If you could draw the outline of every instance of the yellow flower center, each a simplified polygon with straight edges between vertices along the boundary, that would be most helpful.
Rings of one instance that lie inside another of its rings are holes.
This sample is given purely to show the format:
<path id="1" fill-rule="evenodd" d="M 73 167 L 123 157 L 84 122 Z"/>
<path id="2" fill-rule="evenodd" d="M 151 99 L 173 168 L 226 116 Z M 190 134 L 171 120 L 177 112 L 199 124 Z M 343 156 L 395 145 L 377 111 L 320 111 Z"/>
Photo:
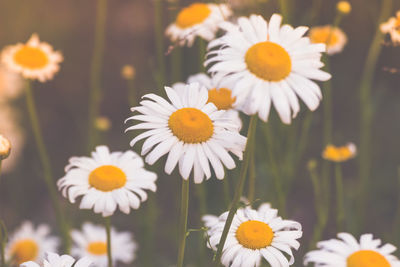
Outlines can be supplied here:
<path id="1" fill-rule="evenodd" d="M 180 140 L 186 143 L 199 143 L 204 142 L 211 138 L 214 131 L 214 127 L 212 122 L 208 115 L 198 109 L 194 108 L 183 108 L 174 112 L 170 117 L 168 123 L 169 127 L 174 135 Z"/>
<path id="2" fill-rule="evenodd" d="M 126 175 L 120 168 L 110 165 L 106 165 L 99 167 L 92 171 L 89 176 L 89 184 L 93 187 L 101 191 L 107 192 L 123 187 L 126 183 L 127 179 Z"/>
<path id="3" fill-rule="evenodd" d="M 348 146 L 336 147 L 332 145 L 328 145 L 325 149 L 323 153 L 323 158 L 327 159 L 328 160 L 339 162 L 345 161 L 353 157 L 354 155 L 354 151 Z"/>
<path id="4" fill-rule="evenodd" d="M 350 255 L 347 259 L 347 267 L 389 267 L 391 266 L 387 259 L 384 256 L 377 252 L 369 250 L 360 250 Z"/>
<path id="5" fill-rule="evenodd" d="M 331 46 L 336 45 L 339 40 L 337 33 L 335 29 L 329 26 L 325 26 L 327 27 L 317 27 L 313 28 L 310 32 L 310 36 L 309 36 L 312 43 L 323 43 L 327 45 L 328 47 Z"/>
<path id="6" fill-rule="evenodd" d="M 267 247 L 271 244 L 274 236 L 274 234 L 270 226 L 263 222 L 253 220 L 244 222 L 240 225 L 236 232 L 236 237 L 239 243 L 243 246 L 247 248 L 255 250 Z"/>
<path id="7" fill-rule="evenodd" d="M 88 244 L 87 249 L 88 252 L 95 255 L 105 255 L 107 252 L 107 244 L 104 242 L 92 242 Z"/>
<path id="8" fill-rule="evenodd" d="M 191 27 L 197 24 L 201 23 L 210 15 L 211 11 L 207 4 L 201 3 L 195 3 L 183 9 L 179 12 L 179 13 L 176 20 L 176 24 L 181 28 L 186 28 Z"/>
<path id="9" fill-rule="evenodd" d="M 35 69 L 40 69 L 45 67 L 48 63 L 48 58 L 45 52 L 40 49 L 40 48 L 28 46 L 24 45 L 26 46 L 21 47 L 14 55 L 14 58 L 15 62 L 23 67 L 34 70 Z"/>
<path id="10" fill-rule="evenodd" d="M 290 74 L 292 66 L 291 60 L 289 55 L 287 51 L 281 46 L 277 44 L 272 42 L 267 41 L 258 43 L 249 48 L 245 56 L 245 61 L 249 70 L 258 77 L 267 81 L 279 81 L 285 78 Z"/>
<path id="11" fill-rule="evenodd" d="M 220 110 L 226 110 L 231 109 L 233 104 L 236 100 L 236 97 L 232 97 L 232 91 L 226 88 L 215 88 L 208 91 L 208 102 L 214 103 L 216 107 Z"/>
<path id="12" fill-rule="evenodd" d="M 12 246 L 11 253 L 14 260 L 18 265 L 24 262 L 30 261 L 34 261 L 37 257 L 39 252 L 39 248 L 37 244 L 34 240 L 30 239 L 24 239 L 26 240 L 21 240 L 17 242 Z"/>

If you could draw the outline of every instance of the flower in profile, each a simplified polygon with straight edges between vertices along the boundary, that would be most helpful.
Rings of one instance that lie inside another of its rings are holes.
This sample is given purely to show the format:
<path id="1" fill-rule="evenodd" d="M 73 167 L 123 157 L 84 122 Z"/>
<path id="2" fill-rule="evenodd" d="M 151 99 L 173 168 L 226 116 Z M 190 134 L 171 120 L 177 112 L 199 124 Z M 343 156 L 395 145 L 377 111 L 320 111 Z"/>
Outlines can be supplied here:
<path id="1" fill-rule="evenodd" d="M 265 203 L 255 210 L 248 207 L 239 209 L 235 215 L 227 237 L 225 245 L 223 249 L 221 261 L 224 266 L 260 266 L 262 258 L 264 259 L 273 267 L 288 266 L 294 264 L 294 258 L 292 252 L 292 248 L 297 250 L 301 244 L 297 241 L 302 235 L 301 225 L 297 222 L 283 219 L 277 216 L 277 210 L 271 208 L 269 204 Z M 217 250 L 218 246 L 227 217 L 228 212 L 224 212 L 217 220 L 213 217 L 203 218 L 208 227 L 209 244 L 213 250 Z"/>
<path id="2" fill-rule="evenodd" d="M 61 256 L 57 254 L 49 252 L 46 252 L 46 256 L 43 265 L 43 267 L 88 267 L 92 266 L 93 267 L 92 262 L 87 258 L 83 258 L 79 260 L 75 260 L 75 259 L 68 255 L 63 255 Z M 19 266 L 24 267 L 40 267 L 40 264 L 38 264 L 32 261 L 29 261 L 24 263 Z"/>
<path id="3" fill-rule="evenodd" d="M 300 26 L 295 29 L 288 25 L 281 26 L 282 17 L 277 14 L 273 14 L 268 24 L 262 16 L 252 15 L 248 18 L 242 17 L 238 19 L 238 26 L 226 23 L 220 26 L 228 31 L 225 35 L 210 42 L 208 58 L 204 64 L 210 67 L 208 71 L 216 76 L 217 80 L 224 79 L 236 85 L 232 88 L 233 96 L 237 98 L 236 104 L 248 115 L 258 114 L 263 121 L 267 121 L 270 113 L 271 103 L 274 105 L 282 121 L 287 124 L 291 124 L 291 118 L 295 118 L 300 109 L 300 105 L 296 93 L 312 111 L 318 107 L 322 96 L 319 86 L 310 79 L 324 81 L 330 79 L 331 75 L 319 69 L 323 66 L 320 53 L 326 50 L 325 44 L 311 44 L 309 38 L 303 36 L 309 28 Z"/>
<path id="4" fill-rule="evenodd" d="M 341 162 L 346 161 L 354 157 L 355 157 L 356 153 L 357 153 L 357 149 L 354 143 L 349 143 L 346 145 L 337 147 L 333 145 L 327 145 L 322 154 L 322 157 L 327 160 L 337 162 Z"/>
<path id="5" fill-rule="evenodd" d="M 396 249 L 396 247 L 390 244 L 381 245 L 381 239 L 373 239 L 373 234 L 367 234 L 361 235 L 359 243 L 350 233 L 340 233 L 337 235 L 339 239 L 331 239 L 326 241 L 322 241 L 317 243 L 318 250 L 309 252 L 305 255 L 304 262 L 305 266 L 312 262 L 315 266 L 338 267 L 396 267 L 400 266 L 400 261 L 392 254 Z"/>
<path id="6" fill-rule="evenodd" d="M 7 68 L 17 73 L 21 73 L 24 78 L 31 79 L 36 79 L 42 82 L 52 79 L 55 74 L 59 71 L 59 65 L 62 61 L 63 57 L 61 53 L 53 50 L 52 46 L 44 42 L 40 42 L 39 38 L 37 34 L 32 34 L 32 35 L 26 44 L 19 43 L 15 45 L 6 46 L 1 54 L 1 61 Z"/>
<path id="7" fill-rule="evenodd" d="M 232 13 L 231 9 L 225 4 L 217 4 L 196 2 L 182 9 L 178 14 L 174 23 L 168 26 L 166 30 L 166 35 L 170 38 L 172 42 L 176 42 L 182 46 L 186 45 L 192 46 L 196 37 L 198 36 L 208 41 L 212 40 L 219 28 L 219 24 L 227 19 Z"/>
<path id="8" fill-rule="evenodd" d="M 341 29 L 337 27 L 333 27 L 329 25 L 324 26 L 320 26 L 312 27 L 308 35 L 312 43 L 322 43 L 326 44 L 327 52 L 328 55 L 332 55 L 338 53 L 342 51 L 347 42 L 347 37 L 345 33 Z"/>
<path id="9" fill-rule="evenodd" d="M 195 183 L 201 183 L 206 175 L 207 179 L 211 177 L 210 163 L 218 179 L 224 179 L 224 164 L 228 169 L 232 169 L 237 165 L 229 153 L 230 151 L 241 159 L 245 145 L 246 138 L 238 133 L 238 125 L 224 117 L 225 111 L 219 109 L 212 103 L 208 103 L 208 90 L 197 83 L 188 84 L 181 96 L 173 88 L 165 87 L 166 93 L 171 103 L 154 94 L 148 94 L 144 96 L 145 100 L 141 101 L 140 106 L 131 109 L 140 113 L 127 119 L 142 121 L 138 124 L 130 127 L 126 130 L 147 130 L 135 137 L 131 142 L 131 147 L 140 140 L 146 139 L 142 147 L 142 155 L 148 154 L 145 159 L 147 163 L 152 165 L 163 155 L 168 154 L 165 169 L 166 174 L 170 174 L 179 163 L 179 172 L 184 179 L 188 179 L 193 169 Z"/>
<path id="10" fill-rule="evenodd" d="M 218 81 L 214 79 L 203 73 L 198 73 L 200 74 L 193 75 L 188 78 L 187 83 L 198 83 L 203 86 L 208 90 L 208 102 L 212 103 L 220 110 L 226 110 L 225 116 L 229 118 L 236 123 L 239 127 L 240 130 L 242 126 L 242 122 L 240 118 L 239 113 L 235 108 L 235 104 L 236 98 L 232 96 L 231 85 L 224 83 L 224 80 Z M 178 93 L 178 95 L 182 95 L 187 88 L 185 83 L 177 83 L 172 86 Z"/>
<path id="11" fill-rule="evenodd" d="M 337 10 L 343 14 L 348 14 L 350 13 L 352 8 L 350 3 L 347 1 L 339 1 L 337 4 Z"/>
<path id="12" fill-rule="evenodd" d="M 0 103 L 2 104 L 7 103 L 11 100 L 13 100 L 20 96 L 23 90 L 23 80 L 20 75 L 12 71 L 11 71 L 3 65 L 5 64 L 0 64 Z"/>
<path id="13" fill-rule="evenodd" d="M 72 238 L 74 245 L 71 251 L 73 256 L 81 257 L 85 257 L 93 261 L 94 265 L 100 267 L 107 267 L 107 240 L 106 233 L 103 226 L 97 226 L 90 223 L 84 223 L 82 227 L 82 231 L 74 230 L 71 233 Z M 118 232 L 112 228 L 111 231 L 111 250 L 113 257 L 114 266 L 117 262 L 121 262 L 125 264 L 129 264 L 134 260 L 137 247 L 136 243 L 133 241 L 132 234 L 128 232 Z"/>
<path id="14" fill-rule="evenodd" d="M 83 196 L 80 205 L 80 209 L 93 209 L 95 213 L 101 213 L 104 217 L 112 215 L 118 207 L 124 213 L 128 214 L 131 208 L 138 209 L 141 203 L 147 199 L 147 194 L 144 190 L 156 191 L 156 183 L 157 175 L 144 169 L 144 164 L 142 158 L 133 151 L 119 152 L 110 152 L 107 146 L 98 146 L 94 152 L 92 152 L 92 157 L 72 157 L 65 169 L 66 175 L 58 181 L 57 185 L 63 196 L 68 198 L 71 203 L 75 203 L 77 197 Z"/>
<path id="15" fill-rule="evenodd" d="M 380 26 L 381 32 L 386 34 L 390 34 L 391 40 L 394 44 L 400 44 L 400 12 L 399 10 L 396 14 L 396 17 L 392 17 L 386 22 L 381 24 Z"/>
<path id="16" fill-rule="evenodd" d="M 59 245 L 59 239 L 55 237 L 49 235 L 50 231 L 49 226 L 42 224 L 35 229 L 31 222 L 23 222 L 21 226 L 11 235 L 5 249 L 5 254 L 6 260 L 11 262 L 14 265 L 18 265 L 25 262 L 30 261 L 35 261 L 42 262 L 44 256 L 46 251 L 56 252 Z"/>
<path id="17" fill-rule="evenodd" d="M 9 140 L 7 138 L 0 134 L 0 161 L 8 157 L 11 151 L 11 144 Z"/>

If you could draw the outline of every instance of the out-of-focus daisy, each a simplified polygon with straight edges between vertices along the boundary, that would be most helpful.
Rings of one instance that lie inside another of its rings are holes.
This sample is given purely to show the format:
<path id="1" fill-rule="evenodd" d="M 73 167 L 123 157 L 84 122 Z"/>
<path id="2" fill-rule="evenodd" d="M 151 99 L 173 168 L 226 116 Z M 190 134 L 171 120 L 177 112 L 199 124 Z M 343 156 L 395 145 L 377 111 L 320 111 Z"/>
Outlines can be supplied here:
<path id="1" fill-rule="evenodd" d="M 246 113 L 250 115 L 258 113 L 260 119 L 267 121 L 269 116 L 271 103 L 274 105 L 282 121 L 287 124 L 291 124 L 291 118 L 295 118 L 300 109 L 298 95 L 311 110 L 315 110 L 318 106 L 322 96 L 319 86 L 310 79 L 325 81 L 330 79 L 331 75 L 319 69 L 323 66 L 320 54 L 326 50 L 325 44 L 311 44 L 309 38 L 303 36 L 309 28 L 300 26 L 295 29 L 288 25 L 281 26 L 282 16 L 273 14 L 268 24 L 261 16 L 253 15 L 248 18 L 242 17 L 238 19 L 238 26 L 226 23 L 220 26 L 228 31 L 225 35 L 210 42 L 209 49 L 213 49 L 208 54 L 209 59 L 204 63 L 209 67 L 209 72 L 216 76 L 217 80 L 224 79 L 235 84 L 232 90 L 233 96 L 237 98 L 237 104 Z"/>
<path id="2" fill-rule="evenodd" d="M 357 150 L 355 144 L 351 143 L 346 144 L 348 145 L 337 147 L 333 145 L 328 145 L 324 150 L 322 154 L 322 156 L 324 159 L 336 162 L 341 162 L 346 161 L 356 156 Z"/>
<path id="3" fill-rule="evenodd" d="M 327 54 L 332 55 L 338 53 L 342 51 L 347 42 L 347 37 L 345 33 L 341 29 L 337 27 L 333 27 L 329 25 L 324 26 L 320 26 L 312 27 L 309 33 L 309 37 L 312 43 L 322 43 L 326 44 L 327 50 Z"/>
<path id="4" fill-rule="evenodd" d="M 91 266 L 93 267 L 92 261 L 87 258 L 83 258 L 79 260 L 75 260 L 75 259 L 68 255 L 64 255 L 60 256 L 60 255 L 54 253 L 48 252 L 47 254 L 46 252 L 46 257 L 43 264 L 43 267 L 73 267 L 71 266 L 78 267 L 87 267 Z M 23 263 L 19 266 L 24 267 L 40 267 L 40 264 L 38 264 L 32 261 L 31 261 Z"/>
<path id="5" fill-rule="evenodd" d="M 338 267 L 396 267 L 400 266 L 400 261 L 392 254 L 396 249 L 396 247 L 390 244 L 381 245 L 381 239 L 373 239 L 373 234 L 365 234 L 360 237 L 360 243 L 351 234 L 345 233 L 338 233 L 338 239 L 331 239 L 326 241 L 322 241 L 317 243 L 318 250 L 309 252 L 305 255 L 304 262 L 305 266 L 312 262 L 315 266 Z"/>
<path id="6" fill-rule="evenodd" d="M 15 45 L 7 46 L 1 53 L 1 62 L 12 71 L 22 74 L 23 77 L 29 79 L 36 79 L 42 82 L 52 79 L 55 74 L 59 71 L 59 65 L 62 61 L 63 57 L 61 53 L 53 50 L 52 46 L 44 42 L 40 42 L 39 38 L 37 34 L 33 34 L 26 44 L 19 43 Z"/>
<path id="7" fill-rule="evenodd" d="M 135 130 L 142 129 L 147 130 L 131 140 L 131 147 L 139 140 L 146 139 L 142 147 L 142 155 L 148 154 L 145 159 L 147 163 L 153 164 L 163 155 L 168 154 L 164 172 L 170 174 L 178 163 L 179 165 L 179 172 L 184 179 L 188 179 L 193 168 L 195 183 L 201 183 L 206 175 L 207 179 L 211 177 L 210 163 L 218 179 L 224 179 L 224 164 L 229 170 L 237 166 L 229 153 L 230 151 L 241 159 L 245 145 L 246 138 L 238 133 L 238 125 L 224 117 L 225 111 L 219 109 L 212 103 L 208 103 L 208 90 L 197 83 L 187 85 L 181 96 L 173 88 L 165 87 L 166 92 L 171 103 L 154 94 L 148 94 L 144 96 L 145 100 L 141 101 L 140 106 L 131 109 L 140 113 L 127 119 L 142 121 L 138 124 L 130 127 L 126 130 Z"/>
<path id="8" fill-rule="evenodd" d="M 199 3 L 194 3 L 189 6 L 182 9 L 178 14 L 175 22 L 168 26 L 166 30 L 166 34 L 173 42 L 177 42 L 180 45 L 185 45 L 192 46 L 195 39 L 198 36 L 208 41 L 213 39 L 218 29 L 219 24 L 229 17 L 232 12 L 227 4 L 221 4 L 203 3 L 197 2 Z"/>
<path id="9" fill-rule="evenodd" d="M 72 157 L 65 169 L 66 175 L 58 181 L 58 188 L 62 192 L 63 196 L 68 198 L 71 203 L 75 203 L 77 197 L 83 196 L 80 205 L 81 209 L 93 209 L 95 213 L 101 213 L 104 217 L 112 215 L 118 207 L 123 212 L 127 214 L 130 212 L 130 208 L 138 209 L 141 203 L 147 199 L 147 195 L 146 190 L 156 191 L 156 183 L 157 175 L 144 169 L 144 164 L 142 158 L 133 151 L 119 152 L 110 152 L 107 146 L 98 146 L 94 152 L 92 152 L 92 157 Z"/>
<path id="10" fill-rule="evenodd" d="M 7 138 L 0 134 L 0 161 L 8 157 L 10 153 L 11 149 L 11 144 L 9 140 Z"/>
<path id="11" fill-rule="evenodd" d="M 44 256 L 46 251 L 57 252 L 60 241 L 57 237 L 50 236 L 50 230 L 49 226 L 42 224 L 35 229 L 31 222 L 24 222 L 10 237 L 5 249 L 6 260 L 11 262 L 13 265 L 18 265 L 24 262 L 31 261 L 35 261 L 42 262 Z"/>
<path id="12" fill-rule="evenodd" d="M 20 75 L 8 69 L 2 64 L 0 64 L 0 103 L 7 103 L 7 102 L 16 98 L 21 95 L 23 87 L 23 81 Z"/>
<path id="13" fill-rule="evenodd" d="M 250 208 L 238 209 L 234 217 L 233 222 L 229 230 L 225 245 L 222 254 L 221 261 L 224 266 L 246 266 L 250 267 L 259 266 L 263 258 L 273 267 L 284 266 L 288 266 L 294 263 L 294 259 L 291 249 L 299 249 L 300 243 L 296 240 L 302 236 L 301 226 L 298 222 L 285 220 L 277 216 L 277 209 L 271 209 L 267 203 L 266 205 L 261 205 L 259 209 L 255 210 Z M 228 214 L 227 211 L 216 220 L 213 218 L 202 218 L 209 227 L 208 234 L 210 237 L 209 244 L 213 250 L 216 250 L 221 237 Z"/>
<path id="14" fill-rule="evenodd" d="M 74 244 L 72 251 L 72 255 L 80 257 L 87 257 L 98 267 L 107 267 L 107 241 L 106 232 L 102 226 L 97 226 L 90 223 L 85 223 L 82 227 L 82 231 L 74 230 L 71 233 Z M 126 264 L 130 264 L 134 260 L 137 247 L 136 243 L 132 240 L 132 234 L 128 232 L 117 232 L 112 227 L 111 232 L 111 249 L 114 265 L 117 262 L 121 262 Z"/>
<path id="15" fill-rule="evenodd" d="M 352 9 L 352 8 L 351 4 L 347 1 L 339 1 L 336 6 L 337 10 L 343 14 L 345 14 L 345 15 L 350 13 Z"/>
<path id="16" fill-rule="evenodd" d="M 242 126 L 242 122 L 240 118 L 239 113 L 235 108 L 235 104 L 236 98 L 232 96 L 231 85 L 224 83 L 224 80 L 220 81 L 216 81 L 216 80 L 203 73 L 198 73 L 200 74 L 193 75 L 188 78 L 187 83 L 198 83 L 203 86 L 208 90 L 208 101 L 214 104 L 220 110 L 227 110 L 224 116 L 228 117 L 233 121 L 239 125 L 240 130 Z M 187 87 L 185 83 L 177 83 L 172 86 L 173 89 L 177 90 L 178 94 L 181 95 Z"/>
<path id="17" fill-rule="evenodd" d="M 396 14 L 396 17 L 392 17 L 386 22 L 381 24 L 380 27 L 381 31 L 386 34 L 390 34 L 391 40 L 392 42 L 396 44 L 400 44 L 400 12 L 399 10 Z"/>

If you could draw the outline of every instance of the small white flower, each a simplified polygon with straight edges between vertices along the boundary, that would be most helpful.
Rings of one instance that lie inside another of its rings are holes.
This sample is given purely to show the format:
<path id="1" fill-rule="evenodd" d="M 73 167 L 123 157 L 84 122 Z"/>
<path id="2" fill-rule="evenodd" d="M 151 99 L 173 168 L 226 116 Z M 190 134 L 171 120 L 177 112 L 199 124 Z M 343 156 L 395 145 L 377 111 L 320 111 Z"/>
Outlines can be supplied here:
<path id="1" fill-rule="evenodd" d="M 307 31 L 308 27 L 300 27 L 294 28 L 289 25 L 281 25 L 282 17 L 275 13 L 267 23 L 262 16 L 253 15 L 248 18 L 242 17 L 238 19 L 238 25 L 233 25 L 225 22 L 221 27 L 228 31 L 225 35 L 210 42 L 208 56 L 205 65 L 210 67 L 208 71 L 214 75 L 217 80 L 224 79 L 230 83 L 235 83 L 232 89 L 233 95 L 236 99 L 236 104 L 248 115 L 258 114 L 263 121 L 268 121 L 271 105 L 273 104 L 283 122 L 287 124 L 291 124 L 291 119 L 296 117 L 300 110 L 299 97 L 303 100 L 310 110 L 315 110 L 319 105 L 322 96 L 319 86 L 310 79 L 322 81 L 330 79 L 331 75 L 319 69 L 324 65 L 321 61 L 321 53 L 326 51 L 325 44 L 311 44 L 310 39 L 303 36 Z"/>
<path id="2" fill-rule="evenodd" d="M 394 44 L 400 44 L 400 12 L 399 10 L 396 14 L 396 17 L 392 17 L 386 22 L 381 24 L 380 26 L 381 32 L 386 34 L 390 34 L 391 40 Z"/>
<path id="3" fill-rule="evenodd" d="M 39 38 L 37 34 L 33 34 L 26 44 L 19 43 L 15 45 L 6 46 L 1 54 L 1 60 L 4 65 L 14 72 L 22 74 L 23 77 L 29 79 L 36 79 L 42 82 L 52 79 L 59 70 L 59 64 L 63 61 L 63 57 L 61 53 L 53 50 L 53 49 L 48 43 L 40 42 Z"/>
<path id="4" fill-rule="evenodd" d="M 57 237 L 49 236 L 50 230 L 49 226 L 42 224 L 35 229 L 32 223 L 27 221 L 22 223 L 21 227 L 16 230 L 10 237 L 5 249 L 6 260 L 10 261 L 14 264 L 20 264 L 27 261 L 36 261 L 41 263 L 47 251 L 53 252 L 57 252 L 60 241 Z"/>
<path id="5" fill-rule="evenodd" d="M 138 209 L 141 203 L 147 199 L 147 195 L 146 190 L 156 191 L 156 183 L 157 175 L 144 169 L 144 164 L 142 158 L 133 151 L 119 152 L 110 152 L 107 146 L 97 146 L 95 152 L 92 152 L 92 157 L 72 157 L 65 169 L 66 175 L 58 181 L 58 188 L 62 192 L 63 196 L 68 198 L 71 203 L 75 203 L 77 197 L 83 196 L 80 205 L 80 209 L 93 209 L 95 213 L 101 213 L 104 217 L 112 215 L 118 207 L 124 213 L 128 214 L 131 208 Z"/>
<path id="6" fill-rule="evenodd" d="M 182 9 L 177 16 L 176 21 L 166 28 L 166 35 L 170 38 L 172 42 L 176 42 L 182 46 L 186 44 L 191 47 L 195 39 L 198 36 L 208 41 L 213 40 L 218 29 L 218 25 L 229 17 L 232 13 L 231 9 L 226 4 L 198 3 L 194 3 L 189 6 Z"/>
<path id="7" fill-rule="evenodd" d="M 107 241 L 105 227 L 94 225 L 90 223 L 84 223 L 82 227 L 82 231 L 74 230 L 71 233 L 74 244 L 72 251 L 72 255 L 79 257 L 86 257 L 92 261 L 98 267 L 107 267 L 108 260 L 107 255 Z M 137 249 L 137 245 L 132 238 L 132 234 L 128 232 L 118 232 L 112 228 L 111 231 L 111 250 L 114 266 L 118 261 L 129 265 L 135 258 L 135 253 Z"/>
<path id="8" fill-rule="evenodd" d="M 312 43 L 322 43 L 326 45 L 327 49 L 327 54 L 330 55 L 336 54 L 342 52 L 343 48 L 347 43 L 347 37 L 345 33 L 341 29 L 337 27 L 333 27 L 329 25 L 324 26 L 317 26 L 311 28 L 308 35 Z"/>
<path id="9" fill-rule="evenodd" d="M 75 259 L 68 255 L 63 255 L 61 256 L 57 254 L 49 252 L 46 252 L 46 259 L 44 260 L 43 267 L 73 267 L 71 266 L 78 267 L 96 267 L 92 263 L 88 258 L 83 258 L 77 261 Z M 23 263 L 19 266 L 21 267 L 40 267 L 40 265 L 32 261 L 31 261 Z"/>
<path id="10" fill-rule="evenodd" d="M 392 254 L 396 249 L 396 247 L 390 244 L 381 245 L 381 239 L 373 239 L 373 234 L 365 234 L 361 235 L 359 243 L 350 233 L 340 233 L 337 235 L 339 239 L 331 239 L 326 241 L 322 241 L 317 243 L 318 250 L 309 252 L 305 255 L 304 264 L 307 265 L 310 263 L 317 267 L 321 266 L 330 267 L 400 267 L 400 261 Z"/>
<path id="11" fill-rule="evenodd" d="M 245 145 L 246 138 L 238 133 L 238 125 L 224 116 L 225 110 L 220 110 L 212 103 L 208 103 L 208 91 L 197 83 L 187 85 L 187 89 L 180 96 L 173 88 L 165 87 L 166 92 L 171 103 L 154 94 L 148 94 L 144 96 L 140 106 L 131 109 L 140 113 L 127 119 L 130 120 L 137 120 L 142 122 L 130 127 L 126 130 L 135 130 L 142 129 L 147 130 L 131 140 L 131 147 L 140 140 L 146 139 L 142 147 L 142 155 L 148 154 L 145 159 L 148 164 L 153 164 L 163 155 L 168 154 L 165 169 L 166 174 L 170 174 L 179 163 L 179 172 L 184 179 L 188 179 L 192 170 L 194 174 L 194 183 L 201 183 L 206 175 L 207 179 L 211 177 L 210 163 L 218 179 L 224 179 L 224 165 L 229 169 L 233 169 L 236 165 L 229 152 L 233 153 L 241 159 Z"/>

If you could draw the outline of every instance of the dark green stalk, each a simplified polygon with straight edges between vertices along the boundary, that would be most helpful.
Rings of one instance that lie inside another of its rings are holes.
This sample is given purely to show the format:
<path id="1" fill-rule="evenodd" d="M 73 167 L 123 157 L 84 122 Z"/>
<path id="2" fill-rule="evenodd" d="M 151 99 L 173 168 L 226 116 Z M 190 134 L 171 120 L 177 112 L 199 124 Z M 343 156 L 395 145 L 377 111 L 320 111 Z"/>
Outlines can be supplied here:
<path id="1" fill-rule="evenodd" d="M 111 246 L 112 248 L 111 244 L 112 240 L 111 242 L 111 217 L 106 217 L 104 218 L 105 222 L 105 225 L 107 241 L 107 251 L 108 267 L 113 267 L 112 253 Z"/>
<path id="2" fill-rule="evenodd" d="M 183 267 L 185 248 L 186 241 L 187 227 L 188 212 L 189 198 L 189 179 L 182 179 L 181 199 L 180 216 L 178 237 L 179 245 L 177 263 L 177 267 Z"/>
<path id="3" fill-rule="evenodd" d="M 155 29 L 155 35 L 157 54 L 157 63 L 158 71 L 156 79 L 157 84 L 157 88 L 163 92 L 163 87 L 165 84 L 166 69 L 165 58 L 164 32 L 163 17 L 164 12 L 163 11 L 163 0 L 154 0 L 154 15 L 155 23 L 154 21 Z"/>
<path id="4" fill-rule="evenodd" d="M 343 231 L 344 223 L 345 210 L 344 203 L 344 193 L 343 178 L 341 164 L 336 162 L 335 167 L 335 174 L 336 194 L 336 215 L 337 221 L 336 219 L 337 232 Z"/>

